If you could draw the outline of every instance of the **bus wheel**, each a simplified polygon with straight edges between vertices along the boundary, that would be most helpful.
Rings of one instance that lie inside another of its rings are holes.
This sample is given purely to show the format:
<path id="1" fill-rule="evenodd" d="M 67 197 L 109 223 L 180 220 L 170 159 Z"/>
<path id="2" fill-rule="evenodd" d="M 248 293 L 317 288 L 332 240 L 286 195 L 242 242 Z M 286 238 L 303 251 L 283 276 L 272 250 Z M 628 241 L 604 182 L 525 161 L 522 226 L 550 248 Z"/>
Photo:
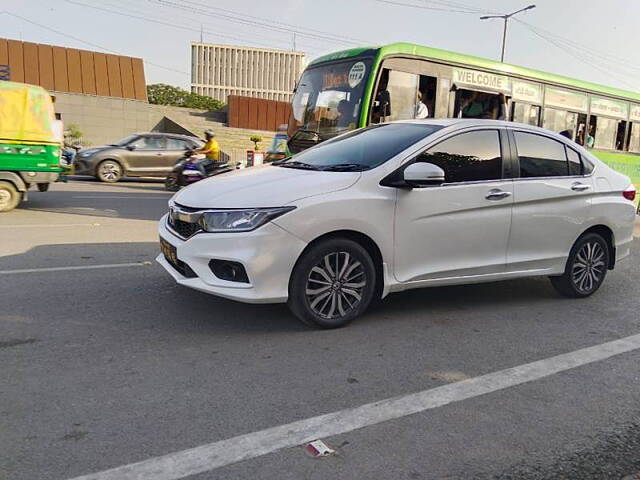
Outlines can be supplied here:
<path id="1" fill-rule="evenodd" d="M 0 181 L 0 212 L 6 212 L 12 210 L 20 203 L 21 195 L 13 185 L 12 183 L 5 181 Z"/>

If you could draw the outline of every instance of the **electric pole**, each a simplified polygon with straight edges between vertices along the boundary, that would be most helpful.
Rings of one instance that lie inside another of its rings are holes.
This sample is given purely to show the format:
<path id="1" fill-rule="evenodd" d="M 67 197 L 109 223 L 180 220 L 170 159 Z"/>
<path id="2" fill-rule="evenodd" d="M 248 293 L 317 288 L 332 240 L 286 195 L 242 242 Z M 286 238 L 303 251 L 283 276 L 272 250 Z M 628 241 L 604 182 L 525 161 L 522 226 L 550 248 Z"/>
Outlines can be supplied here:
<path id="1" fill-rule="evenodd" d="M 491 15 L 480 17 L 481 20 L 485 20 L 490 19 L 499 18 L 504 20 L 504 25 L 502 41 L 501 62 L 504 62 L 507 34 L 507 30 L 508 20 L 512 17 L 519 13 L 527 11 L 536 8 L 536 5 L 533 4 L 526 7 L 508 14 L 502 15 Z"/>

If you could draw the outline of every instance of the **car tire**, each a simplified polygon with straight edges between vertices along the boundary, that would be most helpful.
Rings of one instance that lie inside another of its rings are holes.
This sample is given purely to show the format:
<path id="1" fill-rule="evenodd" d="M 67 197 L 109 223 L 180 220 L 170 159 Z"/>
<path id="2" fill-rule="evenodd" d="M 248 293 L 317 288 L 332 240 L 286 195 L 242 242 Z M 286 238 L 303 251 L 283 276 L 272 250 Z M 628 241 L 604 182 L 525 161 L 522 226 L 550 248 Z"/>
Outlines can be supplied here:
<path id="1" fill-rule="evenodd" d="M 101 181 L 107 183 L 116 183 L 122 178 L 123 174 L 123 169 L 119 162 L 112 160 L 105 160 L 100 163 L 96 169 L 96 178 Z"/>
<path id="2" fill-rule="evenodd" d="M 22 195 L 15 187 L 12 183 L 5 181 L 0 181 L 0 212 L 7 212 L 14 209 L 20 202 Z"/>
<path id="3" fill-rule="evenodd" d="M 597 291 L 602 284 L 606 276 L 610 260 L 609 246 L 606 240 L 600 235 L 596 233 L 589 233 L 579 238 L 572 248 L 566 264 L 565 271 L 561 276 L 549 277 L 553 287 L 562 295 L 571 298 L 582 298 L 590 296 Z"/>
<path id="4" fill-rule="evenodd" d="M 314 245 L 302 255 L 294 268 L 289 284 L 289 294 L 288 305 L 293 314 L 304 323 L 327 329 L 345 326 L 366 311 L 373 299 L 376 289 L 376 271 L 374 263 L 366 249 L 356 242 L 345 238 L 332 238 Z"/>

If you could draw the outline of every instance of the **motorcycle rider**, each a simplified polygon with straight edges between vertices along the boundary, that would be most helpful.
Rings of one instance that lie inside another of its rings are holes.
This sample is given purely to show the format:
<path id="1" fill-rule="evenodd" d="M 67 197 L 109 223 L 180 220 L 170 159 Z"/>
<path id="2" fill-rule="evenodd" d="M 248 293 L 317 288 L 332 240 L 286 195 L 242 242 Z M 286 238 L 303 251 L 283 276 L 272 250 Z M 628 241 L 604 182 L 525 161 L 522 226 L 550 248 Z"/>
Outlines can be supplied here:
<path id="1" fill-rule="evenodd" d="M 215 163 L 219 163 L 220 153 L 220 148 L 218 143 L 215 139 L 215 134 L 213 130 L 207 129 L 204 133 L 206 142 L 202 148 L 193 151 L 194 154 L 205 154 L 207 159 Z M 205 169 L 201 162 L 196 162 L 195 164 L 202 175 L 205 177 L 208 176 Z"/>

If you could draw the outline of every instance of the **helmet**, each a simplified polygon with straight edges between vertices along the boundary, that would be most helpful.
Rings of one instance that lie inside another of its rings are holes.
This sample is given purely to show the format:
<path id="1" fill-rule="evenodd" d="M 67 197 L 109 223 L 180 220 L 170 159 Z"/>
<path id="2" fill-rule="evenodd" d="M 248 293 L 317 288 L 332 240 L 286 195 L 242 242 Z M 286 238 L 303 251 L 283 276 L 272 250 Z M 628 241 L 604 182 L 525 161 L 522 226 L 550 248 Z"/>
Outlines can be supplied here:
<path id="1" fill-rule="evenodd" d="M 214 131 L 210 129 L 206 129 L 204 133 L 206 138 L 209 139 L 214 137 L 215 135 Z"/>

